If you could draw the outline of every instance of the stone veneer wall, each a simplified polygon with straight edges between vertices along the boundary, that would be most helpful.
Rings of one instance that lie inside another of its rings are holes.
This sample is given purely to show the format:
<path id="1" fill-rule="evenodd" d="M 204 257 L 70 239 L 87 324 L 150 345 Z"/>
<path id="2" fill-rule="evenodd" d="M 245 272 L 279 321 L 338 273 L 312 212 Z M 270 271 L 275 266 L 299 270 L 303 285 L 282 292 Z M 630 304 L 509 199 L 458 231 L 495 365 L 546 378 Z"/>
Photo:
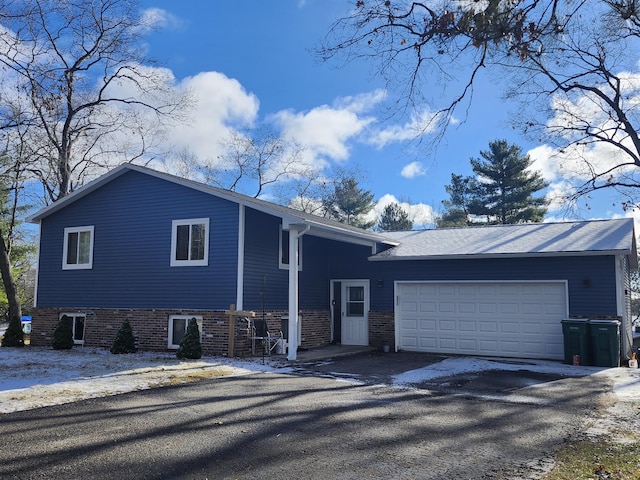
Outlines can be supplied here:
<path id="1" fill-rule="evenodd" d="M 228 355 L 229 317 L 224 311 L 181 310 L 97 309 L 77 308 L 36 308 L 32 313 L 32 328 L 30 340 L 32 346 L 50 346 L 54 330 L 62 313 L 81 313 L 86 315 L 84 338 L 84 346 L 109 349 L 124 319 L 128 319 L 137 340 L 138 348 L 143 351 L 172 351 L 168 347 L 168 336 L 169 316 L 174 315 L 199 316 L 203 317 L 202 328 L 202 346 L 205 355 L 224 356 Z M 301 348 L 311 348 L 328 344 L 330 339 L 330 312 L 322 310 L 300 311 L 302 319 L 302 337 Z M 242 318 L 236 318 L 235 323 L 234 356 L 247 356 L 251 354 L 251 339 L 247 321 Z M 287 313 L 283 311 L 264 312 L 271 334 L 281 329 L 281 317 Z M 262 312 L 256 312 L 256 318 L 261 318 Z"/>

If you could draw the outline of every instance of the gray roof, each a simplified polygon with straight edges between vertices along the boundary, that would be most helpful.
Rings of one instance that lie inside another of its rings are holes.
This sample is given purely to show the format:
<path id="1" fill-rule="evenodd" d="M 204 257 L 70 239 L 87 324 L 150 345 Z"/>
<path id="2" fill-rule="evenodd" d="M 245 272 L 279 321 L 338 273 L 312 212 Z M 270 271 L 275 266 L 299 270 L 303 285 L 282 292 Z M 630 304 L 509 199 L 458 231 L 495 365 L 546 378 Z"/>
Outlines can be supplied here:
<path id="1" fill-rule="evenodd" d="M 309 234 L 354 243 L 372 245 L 376 243 L 397 244 L 393 240 L 382 235 L 355 227 L 336 221 L 237 193 L 232 191 L 223 189 L 137 165 L 125 163 L 78 189 L 54 203 L 44 208 L 27 218 L 28 222 L 37 223 L 42 219 L 56 212 L 99 188 L 128 171 L 134 171 L 146 174 L 188 187 L 208 194 L 234 202 L 283 219 L 287 226 L 293 224 L 298 224 L 309 227 Z"/>
<path id="2" fill-rule="evenodd" d="M 613 219 L 609 220 L 583 221 L 552 223 L 504 225 L 384 233 L 390 239 L 401 243 L 399 245 L 369 258 L 375 261 L 396 260 L 468 258 L 483 257 L 529 256 L 626 254 L 630 256 L 630 262 L 633 268 L 637 267 L 637 255 L 633 219 Z"/>

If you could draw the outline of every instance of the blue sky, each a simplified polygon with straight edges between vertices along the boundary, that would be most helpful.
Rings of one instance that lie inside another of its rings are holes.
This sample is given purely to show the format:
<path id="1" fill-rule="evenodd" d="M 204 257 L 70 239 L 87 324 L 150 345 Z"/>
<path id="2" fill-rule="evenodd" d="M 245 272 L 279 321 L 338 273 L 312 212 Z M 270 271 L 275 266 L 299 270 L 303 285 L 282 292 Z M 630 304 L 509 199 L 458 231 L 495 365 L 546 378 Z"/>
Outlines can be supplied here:
<path id="1" fill-rule="evenodd" d="M 171 71 L 177 83 L 187 86 L 198 98 L 191 127 L 174 132 L 176 142 L 202 156 L 219 154 L 220 140 L 233 129 L 260 123 L 269 123 L 286 132 L 309 147 L 305 161 L 321 165 L 359 166 L 366 175 L 360 184 L 374 193 L 380 209 L 391 200 L 405 201 L 418 225 L 427 224 L 434 210 L 439 211 L 451 173 L 470 174 L 469 157 L 477 157 L 494 139 L 505 139 L 520 146 L 538 160 L 536 166 L 555 187 L 561 180 L 549 160 L 544 158 L 544 147 L 527 141 L 508 125 L 508 112 L 517 106 L 503 103 L 500 90 L 490 78 L 481 78 L 481 88 L 477 89 L 470 110 L 457 112 L 456 118 L 465 120 L 451 126 L 435 150 L 425 148 L 431 139 L 427 133 L 419 146 L 414 139 L 411 120 L 418 113 L 410 111 L 388 118 L 388 108 L 398 101 L 397 92 L 387 91 L 372 66 L 363 62 L 352 62 L 345 66 L 337 62 L 322 63 L 310 52 L 323 38 L 334 19 L 345 14 L 350 4 L 345 0 L 278 0 L 208 1 L 143 0 L 142 5 L 160 28 L 147 37 L 148 55 Z M 625 215 L 610 194 L 601 194 L 591 202 L 591 209 L 581 209 L 569 217 L 561 210 L 550 211 L 549 218 L 606 218 Z M 441 104 L 424 107 L 438 108 Z"/>

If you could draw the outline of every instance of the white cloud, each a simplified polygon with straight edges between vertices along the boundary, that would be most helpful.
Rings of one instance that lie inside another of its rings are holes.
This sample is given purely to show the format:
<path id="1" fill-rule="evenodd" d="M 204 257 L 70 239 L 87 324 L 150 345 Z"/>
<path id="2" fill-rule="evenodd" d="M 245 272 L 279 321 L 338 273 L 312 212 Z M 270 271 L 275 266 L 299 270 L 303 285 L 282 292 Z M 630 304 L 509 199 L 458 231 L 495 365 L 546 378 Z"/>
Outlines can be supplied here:
<path id="1" fill-rule="evenodd" d="M 179 150 L 187 150 L 194 154 L 200 161 L 212 160 L 223 153 L 222 141 L 229 136 L 233 128 L 241 128 L 251 126 L 257 117 L 259 108 L 259 101 L 254 95 L 246 91 L 242 85 L 236 80 L 217 72 L 203 72 L 191 77 L 187 77 L 176 87 L 193 95 L 193 104 L 187 114 L 189 120 L 187 124 L 178 123 L 169 130 L 169 141 L 173 148 Z"/>
<path id="2" fill-rule="evenodd" d="M 152 7 L 142 11 L 140 17 L 140 23 L 143 30 L 147 32 L 151 30 L 165 28 L 174 28 L 182 25 L 182 21 L 179 18 L 165 10 L 160 8 Z"/>
<path id="3" fill-rule="evenodd" d="M 306 112 L 295 112 L 291 110 L 283 110 L 270 117 L 281 127 L 283 136 L 300 144 L 305 150 L 305 161 L 312 165 L 324 165 L 328 160 L 339 161 L 346 161 L 350 155 L 349 142 L 354 140 L 369 125 L 376 120 L 372 117 L 362 116 L 358 114 L 363 108 L 363 96 L 338 100 L 335 107 L 324 105 L 315 108 Z"/>
<path id="4" fill-rule="evenodd" d="M 397 203 L 402 207 L 414 224 L 414 228 L 425 227 L 431 225 L 435 222 L 435 214 L 432 207 L 423 203 L 412 204 L 408 202 L 401 202 L 393 194 L 385 194 L 377 201 L 373 209 L 369 214 L 367 220 L 373 220 L 377 221 L 380 217 L 386 206 L 392 203 Z"/>
<path id="5" fill-rule="evenodd" d="M 391 143 L 415 140 L 424 135 L 434 132 L 441 124 L 444 119 L 442 116 L 428 109 L 425 109 L 420 112 L 415 112 L 411 117 L 409 121 L 402 125 L 393 125 L 376 131 L 369 137 L 369 142 L 378 148 L 382 148 Z"/>
<path id="6" fill-rule="evenodd" d="M 401 175 L 406 178 L 409 179 L 419 176 L 426 175 L 426 170 L 422 163 L 417 161 L 414 161 L 404 166 L 401 171 Z"/>

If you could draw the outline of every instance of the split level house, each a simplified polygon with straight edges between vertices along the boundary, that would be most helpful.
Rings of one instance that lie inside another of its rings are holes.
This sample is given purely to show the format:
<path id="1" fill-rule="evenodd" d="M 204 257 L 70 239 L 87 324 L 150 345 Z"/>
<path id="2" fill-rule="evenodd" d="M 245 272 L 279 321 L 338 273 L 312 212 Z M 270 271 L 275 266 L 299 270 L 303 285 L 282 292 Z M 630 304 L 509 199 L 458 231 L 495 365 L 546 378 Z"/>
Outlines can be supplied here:
<path id="1" fill-rule="evenodd" d="M 205 355 L 244 355 L 250 353 L 251 318 L 228 316 L 230 309 L 255 313 L 255 317 L 266 321 L 270 331 L 283 331 L 288 344 L 287 358 L 295 360 L 298 350 L 336 343 L 432 353 L 551 359 L 564 359 L 562 319 L 570 318 L 613 319 L 621 322 L 621 358 L 629 358 L 631 351 L 630 271 L 638 266 L 633 221 L 626 219 L 374 233 L 275 204 L 131 164 L 124 164 L 33 215 L 29 220 L 40 227 L 39 253 L 35 306 L 32 316 L 31 344 L 50 345 L 55 327 L 64 314 L 73 319 L 75 343 L 108 348 L 124 320 L 129 320 L 141 350 L 162 351 L 176 349 L 190 319 L 198 320 Z"/>

